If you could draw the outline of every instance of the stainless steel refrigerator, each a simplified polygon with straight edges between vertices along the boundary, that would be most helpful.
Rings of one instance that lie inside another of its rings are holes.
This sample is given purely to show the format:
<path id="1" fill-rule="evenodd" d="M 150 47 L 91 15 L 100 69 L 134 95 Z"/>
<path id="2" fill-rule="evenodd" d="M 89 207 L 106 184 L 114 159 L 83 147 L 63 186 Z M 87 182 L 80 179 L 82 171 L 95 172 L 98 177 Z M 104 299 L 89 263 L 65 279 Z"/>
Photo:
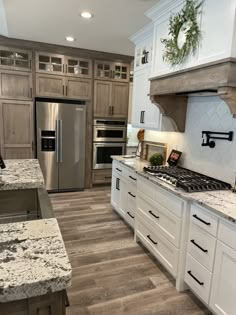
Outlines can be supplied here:
<path id="1" fill-rule="evenodd" d="M 36 126 L 37 148 L 37 155 L 44 177 L 47 191 L 59 191 L 80 190 L 84 188 L 85 168 L 85 147 L 86 125 L 86 105 L 85 101 L 82 101 L 63 103 L 59 101 L 40 101 L 36 101 Z"/>

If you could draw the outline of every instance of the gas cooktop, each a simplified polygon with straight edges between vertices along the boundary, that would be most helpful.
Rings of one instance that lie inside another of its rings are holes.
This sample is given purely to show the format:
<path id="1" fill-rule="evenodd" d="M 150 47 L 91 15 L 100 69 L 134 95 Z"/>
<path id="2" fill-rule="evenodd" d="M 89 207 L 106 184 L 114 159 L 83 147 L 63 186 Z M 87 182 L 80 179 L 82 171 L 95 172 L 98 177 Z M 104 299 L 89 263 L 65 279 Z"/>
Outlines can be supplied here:
<path id="1" fill-rule="evenodd" d="M 174 186 L 181 188 L 187 192 L 200 192 L 204 191 L 223 190 L 232 189 L 231 185 L 227 183 L 207 176 L 190 170 L 188 169 L 176 166 L 147 166 L 149 167 L 144 167 L 144 171 L 164 181 L 169 183 Z"/>

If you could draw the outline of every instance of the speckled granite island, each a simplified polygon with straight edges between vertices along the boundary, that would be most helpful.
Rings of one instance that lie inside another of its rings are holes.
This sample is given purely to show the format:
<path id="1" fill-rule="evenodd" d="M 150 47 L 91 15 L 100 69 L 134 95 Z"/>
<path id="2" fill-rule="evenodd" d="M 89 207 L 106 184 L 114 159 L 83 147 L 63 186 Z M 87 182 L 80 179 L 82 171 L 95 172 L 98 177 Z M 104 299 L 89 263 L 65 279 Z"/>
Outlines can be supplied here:
<path id="1" fill-rule="evenodd" d="M 70 285 L 71 279 L 71 267 L 57 221 L 53 216 L 51 204 L 44 186 L 44 181 L 40 167 L 37 160 L 5 160 L 6 169 L 0 171 L 0 224 L 0 258 L 0 314 L 15 315 L 36 315 L 40 314 L 49 315 L 65 315 L 65 311 L 67 295 L 65 289 Z"/>
<path id="2" fill-rule="evenodd" d="M 158 179 L 157 177 L 152 176 L 148 174 L 143 171 L 143 167 L 150 164 L 149 162 L 142 160 L 138 158 L 128 158 L 121 156 L 112 156 L 113 159 L 119 162 L 137 172 L 137 174 L 148 180 L 153 183 L 173 193 L 178 196 L 195 203 L 203 206 L 218 215 L 232 222 L 236 223 L 236 193 L 234 193 L 230 190 L 211 191 L 205 192 L 200 192 L 188 193 L 181 189 L 175 187 Z"/>

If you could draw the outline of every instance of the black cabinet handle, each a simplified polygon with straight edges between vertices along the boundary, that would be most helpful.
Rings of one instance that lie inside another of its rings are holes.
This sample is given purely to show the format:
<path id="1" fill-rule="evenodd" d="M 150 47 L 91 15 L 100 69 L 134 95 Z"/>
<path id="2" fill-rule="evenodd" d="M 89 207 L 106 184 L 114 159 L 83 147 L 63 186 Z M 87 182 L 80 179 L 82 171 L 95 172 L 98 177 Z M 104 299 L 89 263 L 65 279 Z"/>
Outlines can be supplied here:
<path id="1" fill-rule="evenodd" d="M 156 244 L 158 243 L 153 240 L 152 239 L 149 234 L 148 236 L 147 234 L 147 237 L 153 244 L 158 245 Z"/>
<path id="2" fill-rule="evenodd" d="M 131 176 L 128 177 L 135 181 L 137 180 L 137 179 Z"/>
<path id="3" fill-rule="evenodd" d="M 109 176 L 104 176 L 105 179 L 111 179 L 113 177 Z"/>
<path id="4" fill-rule="evenodd" d="M 142 123 L 142 110 L 140 113 L 140 123 Z"/>
<path id="5" fill-rule="evenodd" d="M 120 186 L 119 185 L 120 179 L 118 178 L 116 178 L 116 189 L 119 190 L 120 190 Z"/>
<path id="6" fill-rule="evenodd" d="M 134 195 L 130 192 L 127 193 L 132 196 L 133 198 L 137 197 Z"/>
<path id="7" fill-rule="evenodd" d="M 210 226 L 212 224 L 209 222 L 207 222 L 200 218 L 195 214 L 192 216 L 195 218 L 206 225 Z"/>
<path id="8" fill-rule="evenodd" d="M 121 172 L 123 171 L 118 168 L 116 168 L 117 171 Z"/>
<path id="9" fill-rule="evenodd" d="M 143 110 L 142 123 L 144 123 L 145 110 L 144 112 Z"/>
<path id="10" fill-rule="evenodd" d="M 133 217 L 130 213 L 131 212 L 127 212 L 128 215 L 133 219 L 134 219 L 134 215 Z"/>
<path id="11" fill-rule="evenodd" d="M 191 272 L 190 269 L 187 273 L 200 285 L 202 285 L 200 286 L 204 285 L 204 282 L 200 282 Z"/>
<path id="12" fill-rule="evenodd" d="M 149 213 L 154 217 L 157 219 L 159 219 L 159 216 L 156 216 L 150 209 Z"/>
<path id="13" fill-rule="evenodd" d="M 205 253 L 209 252 L 207 251 L 209 250 L 204 249 L 199 245 L 195 242 L 196 241 L 192 239 L 191 242 L 192 243 L 202 251 Z"/>

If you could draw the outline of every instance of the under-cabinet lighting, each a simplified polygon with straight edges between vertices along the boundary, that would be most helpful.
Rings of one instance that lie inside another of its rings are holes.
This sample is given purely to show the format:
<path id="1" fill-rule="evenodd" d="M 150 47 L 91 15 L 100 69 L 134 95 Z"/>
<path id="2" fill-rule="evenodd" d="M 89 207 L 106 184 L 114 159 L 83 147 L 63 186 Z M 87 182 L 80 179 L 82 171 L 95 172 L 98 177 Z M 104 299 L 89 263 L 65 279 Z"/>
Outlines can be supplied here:
<path id="1" fill-rule="evenodd" d="M 67 41 L 71 42 L 75 41 L 75 38 L 71 36 L 67 36 L 66 39 Z"/>

